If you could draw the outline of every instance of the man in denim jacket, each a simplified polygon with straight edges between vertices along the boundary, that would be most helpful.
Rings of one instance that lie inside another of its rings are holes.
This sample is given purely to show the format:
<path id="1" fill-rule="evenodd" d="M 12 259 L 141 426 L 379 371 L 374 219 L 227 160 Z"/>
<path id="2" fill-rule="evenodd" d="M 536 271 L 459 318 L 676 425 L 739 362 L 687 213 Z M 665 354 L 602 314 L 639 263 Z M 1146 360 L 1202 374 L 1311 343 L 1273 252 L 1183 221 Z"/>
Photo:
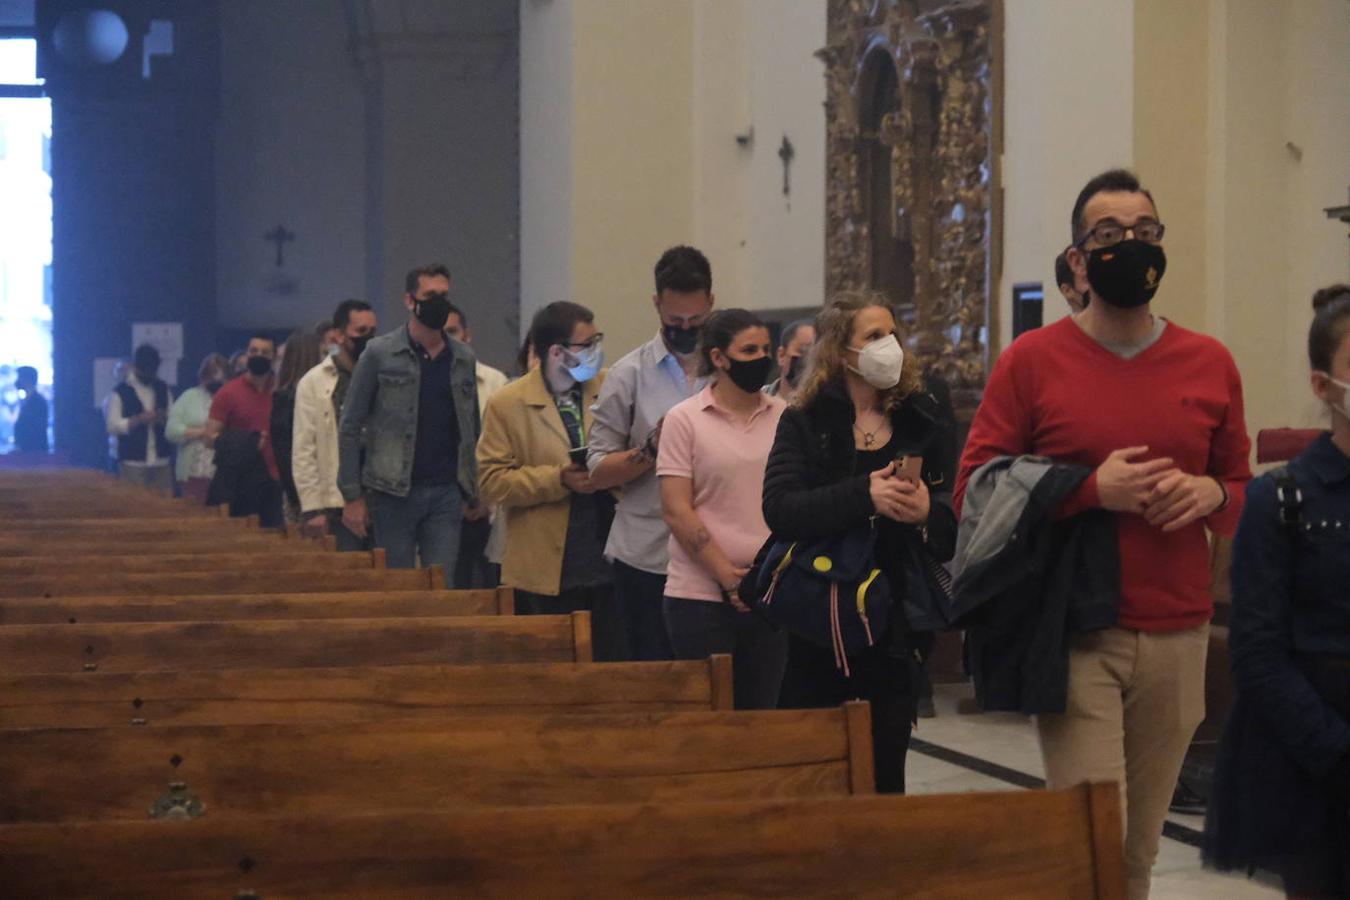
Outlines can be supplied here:
<path id="1" fill-rule="evenodd" d="M 411 315 L 405 327 L 370 340 L 353 373 L 340 425 L 338 486 L 344 500 L 343 524 L 361 537 L 371 528 L 376 546 L 384 548 L 390 568 L 412 568 L 418 563 L 443 566 L 448 580 L 455 570 L 463 508 L 476 500 L 477 480 L 475 449 L 480 430 L 474 356 L 470 348 L 442 333 L 450 311 L 450 273 L 444 265 L 430 264 L 408 273 L 404 301 Z"/>

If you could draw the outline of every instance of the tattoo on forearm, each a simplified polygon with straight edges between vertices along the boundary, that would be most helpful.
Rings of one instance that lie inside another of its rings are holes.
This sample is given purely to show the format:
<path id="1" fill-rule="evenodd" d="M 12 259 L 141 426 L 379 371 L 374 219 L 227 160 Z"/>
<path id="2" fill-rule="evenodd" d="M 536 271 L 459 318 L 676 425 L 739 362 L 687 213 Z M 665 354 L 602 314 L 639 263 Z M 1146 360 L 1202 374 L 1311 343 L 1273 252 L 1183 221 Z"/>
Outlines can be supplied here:
<path id="1" fill-rule="evenodd" d="M 711 537 L 706 528 L 700 527 L 690 540 L 690 548 L 695 554 L 700 553 L 711 543 Z"/>

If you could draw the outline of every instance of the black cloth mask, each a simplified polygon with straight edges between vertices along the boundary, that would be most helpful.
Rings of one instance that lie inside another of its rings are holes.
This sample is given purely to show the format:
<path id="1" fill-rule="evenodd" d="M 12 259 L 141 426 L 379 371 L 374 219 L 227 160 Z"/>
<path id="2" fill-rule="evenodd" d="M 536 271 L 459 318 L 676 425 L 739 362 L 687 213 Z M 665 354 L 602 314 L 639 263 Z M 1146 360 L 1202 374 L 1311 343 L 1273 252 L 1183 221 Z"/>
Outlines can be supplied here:
<path id="1" fill-rule="evenodd" d="M 247 358 L 247 369 L 250 374 L 256 377 L 263 377 L 271 372 L 272 364 L 272 360 L 261 356 L 251 356 Z"/>
<path id="2" fill-rule="evenodd" d="M 663 325 L 663 336 L 669 347 L 675 352 L 682 355 L 688 355 L 694 352 L 697 347 L 701 329 L 697 327 L 684 328 L 674 325 Z"/>
<path id="3" fill-rule="evenodd" d="M 414 314 L 418 321 L 430 329 L 436 331 L 443 330 L 451 311 L 451 305 L 448 293 L 439 293 L 430 295 L 423 299 L 415 301 Z"/>
<path id="4" fill-rule="evenodd" d="M 1109 305 L 1124 309 L 1138 308 L 1150 302 L 1155 295 L 1166 268 L 1166 256 L 1161 246 L 1134 239 L 1128 239 L 1111 246 L 1095 248 L 1088 253 L 1087 276 L 1093 292 Z"/>
<path id="5" fill-rule="evenodd" d="M 373 335 L 368 334 L 352 337 L 348 339 L 350 346 L 349 351 L 353 362 L 359 359 L 370 340 Z"/>
<path id="6" fill-rule="evenodd" d="M 734 384 L 743 391 L 751 393 L 761 390 L 767 379 L 772 364 L 772 360 L 768 355 L 751 360 L 739 360 L 728 357 L 729 365 L 727 373 Z"/>
<path id="7" fill-rule="evenodd" d="M 209 394 L 214 395 L 223 385 L 223 381 L 217 380 L 208 381 L 205 386 Z"/>

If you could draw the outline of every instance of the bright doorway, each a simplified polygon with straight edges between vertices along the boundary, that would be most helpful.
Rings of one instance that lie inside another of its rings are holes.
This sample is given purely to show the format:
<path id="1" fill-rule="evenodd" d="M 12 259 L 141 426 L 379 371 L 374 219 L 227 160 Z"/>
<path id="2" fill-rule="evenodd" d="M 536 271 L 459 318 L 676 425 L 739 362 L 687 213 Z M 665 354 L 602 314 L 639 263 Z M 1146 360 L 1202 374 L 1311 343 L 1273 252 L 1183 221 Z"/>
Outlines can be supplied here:
<path id="1" fill-rule="evenodd" d="M 52 245 L 51 102 L 42 95 L 41 82 L 36 76 L 37 41 L 31 38 L 0 38 L 0 453 L 13 449 L 13 426 L 23 396 L 15 386 L 16 368 L 29 365 L 38 370 L 38 390 L 45 395 L 51 409 L 53 378 L 51 286 Z"/>

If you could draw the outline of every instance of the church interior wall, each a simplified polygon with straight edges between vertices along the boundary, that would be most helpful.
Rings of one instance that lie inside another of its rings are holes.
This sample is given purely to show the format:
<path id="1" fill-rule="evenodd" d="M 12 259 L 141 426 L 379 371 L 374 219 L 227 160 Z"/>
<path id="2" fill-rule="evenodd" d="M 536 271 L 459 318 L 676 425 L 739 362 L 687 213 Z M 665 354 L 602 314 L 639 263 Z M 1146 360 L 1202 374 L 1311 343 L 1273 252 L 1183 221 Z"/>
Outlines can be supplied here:
<path id="1" fill-rule="evenodd" d="M 571 0 L 520 0 L 520 233 L 520 337 L 522 338 L 535 311 L 555 299 L 570 299 L 572 292 L 572 240 L 571 225 L 573 138 L 573 32 Z"/>
<path id="2" fill-rule="evenodd" d="M 507 368 L 515 356 L 519 293 L 519 121 L 516 1 L 500 0 L 450 12 L 435 5 L 374 3 L 374 22 L 365 26 L 379 42 L 354 55 L 351 25 L 341 3 L 307 0 L 303 17 L 289 4 L 241 0 L 222 5 L 222 103 L 218 129 L 218 280 L 222 328 L 307 326 L 330 314 L 337 301 L 354 296 L 373 302 L 387 326 L 403 320 L 403 276 L 410 267 L 432 261 L 446 261 L 454 274 L 454 299 L 465 304 L 479 352 L 492 364 Z M 275 277 L 274 252 L 261 233 L 280 222 L 297 236 L 284 250 L 292 294 L 269 292 L 269 279 Z M 391 27 L 405 7 L 425 18 L 431 41 Z"/>

